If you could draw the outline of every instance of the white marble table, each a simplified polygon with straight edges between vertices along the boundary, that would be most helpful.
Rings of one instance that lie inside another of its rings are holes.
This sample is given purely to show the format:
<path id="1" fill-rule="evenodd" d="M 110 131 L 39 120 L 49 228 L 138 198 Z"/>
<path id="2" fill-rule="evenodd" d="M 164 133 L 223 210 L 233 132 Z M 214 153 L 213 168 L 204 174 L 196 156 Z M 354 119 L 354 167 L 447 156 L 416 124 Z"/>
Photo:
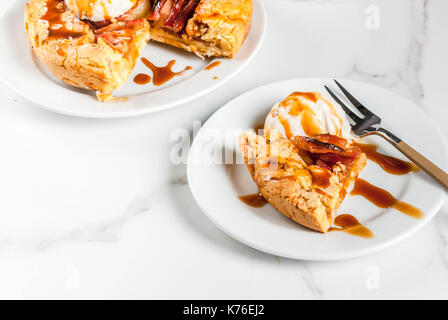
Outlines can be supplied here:
<path id="1" fill-rule="evenodd" d="M 247 90 L 273 81 L 295 77 L 328 76 L 356 79 L 380 85 L 411 99 L 428 112 L 448 135 L 448 89 L 446 80 L 448 48 L 446 40 L 448 4 L 446 0 L 319 0 L 298 1 L 264 0 L 269 16 L 269 30 L 265 44 L 255 61 L 235 79 L 214 93 L 174 110 L 131 119 L 95 120 L 72 118 L 43 111 L 0 84 L 0 298 L 275 298 L 298 299 L 329 298 L 448 298 L 448 204 L 444 206 L 433 222 L 402 243 L 375 255 L 346 261 L 321 263 L 287 260 L 259 252 L 242 245 L 221 232 L 203 215 L 193 199 L 186 182 L 185 167 L 172 165 L 168 159 L 171 146 L 170 133 L 177 128 L 191 129 L 193 120 L 205 120 L 224 103 Z"/>

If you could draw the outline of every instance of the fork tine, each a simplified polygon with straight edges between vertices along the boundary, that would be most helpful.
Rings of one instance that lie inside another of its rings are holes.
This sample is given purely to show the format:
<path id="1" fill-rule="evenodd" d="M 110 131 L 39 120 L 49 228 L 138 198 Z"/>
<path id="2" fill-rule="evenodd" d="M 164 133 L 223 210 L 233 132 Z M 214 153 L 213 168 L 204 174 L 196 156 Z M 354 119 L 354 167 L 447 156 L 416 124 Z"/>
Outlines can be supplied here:
<path id="1" fill-rule="evenodd" d="M 336 96 L 331 89 L 330 89 L 325 85 L 324 87 L 333 98 L 342 108 L 346 114 L 350 119 L 356 123 L 358 123 L 362 121 L 363 120 L 359 117 Z"/>
<path id="2" fill-rule="evenodd" d="M 347 91 L 338 81 L 334 79 L 334 81 L 347 98 L 363 115 L 374 115 L 372 112 L 362 105 L 362 103 L 360 102 Z"/>

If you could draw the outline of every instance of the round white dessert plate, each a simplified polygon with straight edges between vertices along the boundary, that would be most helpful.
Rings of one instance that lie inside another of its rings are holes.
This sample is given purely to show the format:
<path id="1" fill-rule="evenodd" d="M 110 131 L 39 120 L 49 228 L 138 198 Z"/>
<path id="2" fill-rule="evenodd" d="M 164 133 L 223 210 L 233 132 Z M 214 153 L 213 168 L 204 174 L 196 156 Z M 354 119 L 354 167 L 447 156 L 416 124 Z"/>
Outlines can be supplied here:
<path id="1" fill-rule="evenodd" d="M 392 245 L 406 238 L 421 228 L 434 217 L 442 205 L 446 196 L 446 191 L 422 171 L 401 176 L 387 174 L 376 164 L 369 161 L 360 177 L 375 185 L 387 190 L 400 200 L 407 202 L 423 211 L 424 215 L 423 219 L 415 219 L 394 209 L 380 209 L 361 196 L 347 195 L 337 214 L 351 214 L 372 231 L 375 237 L 368 239 L 354 236 L 344 232 L 331 232 L 324 234 L 307 229 L 285 217 L 269 205 L 259 208 L 250 207 L 238 199 L 239 196 L 257 193 L 257 188 L 243 162 L 237 146 L 238 135 L 244 130 L 253 128 L 263 122 L 271 107 L 294 91 L 319 91 L 331 101 L 335 103 L 324 91 L 324 84 L 336 89 L 331 79 L 312 78 L 292 80 L 270 84 L 246 93 L 233 100 L 220 109 L 206 122 L 197 135 L 190 151 L 188 167 L 188 181 L 194 197 L 205 214 L 222 230 L 243 243 L 256 249 L 272 254 L 288 258 L 310 260 L 334 260 L 356 257 L 373 253 Z M 388 128 L 412 146 L 446 170 L 448 162 L 448 149 L 446 140 L 440 130 L 420 108 L 411 102 L 387 90 L 363 83 L 347 80 L 340 81 L 369 108 L 382 118 L 384 127 Z M 404 159 L 402 155 L 379 136 L 364 141 L 377 144 L 380 152 Z"/>
<path id="2" fill-rule="evenodd" d="M 144 73 L 152 76 L 152 72 L 139 59 L 133 72 L 128 80 L 120 90 L 114 92 L 114 97 L 125 97 L 130 99 L 126 102 L 104 103 L 97 101 L 94 92 L 75 88 L 65 84 L 51 75 L 33 54 L 24 30 L 24 13 L 26 0 L 15 0 L 2 14 L 0 20 L 0 41 L 5 44 L 0 54 L 0 78 L 16 92 L 42 107 L 51 111 L 74 116 L 97 118 L 112 118 L 133 116 L 151 113 L 181 105 L 208 93 L 222 85 L 233 77 L 247 65 L 257 53 L 262 44 L 266 31 L 266 13 L 261 1 L 255 1 L 252 29 L 242 48 L 234 59 L 216 59 L 223 62 L 220 65 L 208 71 L 204 69 L 215 60 L 208 59 L 204 60 L 191 53 L 151 41 L 145 48 L 142 55 L 158 67 L 166 66 L 171 60 L 176 60 L 173 71 L 180 71 L 189 65 L 193 68 L 161 86 L 155 86 L 151 83 L 146 85 L 137 85 L 133 80 L 137 74 Z"/>

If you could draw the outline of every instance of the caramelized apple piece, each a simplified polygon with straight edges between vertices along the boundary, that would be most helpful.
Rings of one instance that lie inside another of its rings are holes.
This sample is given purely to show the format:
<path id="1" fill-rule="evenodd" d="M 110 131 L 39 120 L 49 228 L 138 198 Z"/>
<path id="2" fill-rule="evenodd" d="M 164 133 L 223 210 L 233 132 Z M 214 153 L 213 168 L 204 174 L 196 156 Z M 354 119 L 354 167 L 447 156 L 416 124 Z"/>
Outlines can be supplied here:
<path id="1" fill-rule="evenodd" d="M 149 18 L 149 20 L 155 21 L 160 19 L 160 12 L 163 7 L 167 1 L 168 0 L 154 0 L 152 8 L 152 12 Z"/>
<path id="2" fill-rule="evenodd" d="M 141 26 L 145 23 L 143 19 L 137 19 L 139 20 L 126 21 L 122 21 L 107 25 L 107 26 L 94 31 L 96 35 L 100 35 L 106 33 L 117 31 L 121 31 L 130 28 Z"/>
<path id="3" fill-rule="evenodd" d="M 311 138 L 302 136 L 296 136 L 290 139 L 299 151 L 299 155 L 305 152 L 309 154 L 317 166 L 331 170 L 332 166 L 338 163 L 341 163 L 345 165 L 350 165 L 361 153 L 360 148 L 353 146 L 346 148 L 348 142 L 344 139 L 331 135 L 316 135 Z"/>
<path id="4" fill-rule="evenodd" d="M 172 24 L 171 29 L 176 32 L 180 32 L 185 26 L 189 18 L 194 11 L 199 2 L 199 0 L 187 0 L 184 4 L 182 10 Z"/>
<path id="5" fill-rule="evenodd" d="M 172 8 L 169 16 L 165 22 L 163 27 L 172 28 L 175 21 L 177 19 L 181 12 L 183 7 L 184 1 L 185 0 L 176 0 L 173 7 Z"/>
<path id="6" fill-rule="evenodd" d="M 106 27 L 113 23 L 109 20 L 97 21 L 97 22 L 86 20 L 81 20 L 84 22 L 89 25 L 90 28 L 94 30 L 97 30 Z"/>
<path id="7" fill-rule="evenodd" d="M 305 150 L 311 153 L 327 153 L 344 152 L 344 149 L 334 144 L 323 142 L 318 140 L 303 136 L 294 136 L 291 140 L 295 146 L 299 149 Z"/>
<path id="8" fill-rule="evenodd" d="M 301 157 L 304 162 L 308 165 L 313 165 L 315 162 L 311 155 L 308 151 L 304 150 L 298 149 L 299 156 Z"/>
<path id="9" fill-rule="evenodd" d="M 160 17 L 158 23 L 159 26 L 162 26 L 169 17 L 174 7 L 175 3 L 176 0 L 167 0 L 165 4 L 160 12 Z"/>
<path id="10" fill-rule="evenodd" d="M 335 145 L 343 149 L 345 149 L 348 143 L 349 142 L 345 139 L 334 135 L 328 134 L 320 134 L 310 137 L 313 139 L 322 142 L 330 144 Z"/>
<path id="11" fill-rule="evenodd" d="M 351 165 L 356 158 L 357 157 L 351 157 L 343 156 L 336 154 L 332 154 L 328 153 L 326 154 L 320 154 L 316 155 L 317 160 L 316 161 L 316 165 L 318 160 L 325 162 L 328 166 L 332 166 L 338 164 L 336 163 L 341 163 L 347 166 Z"/>
<path id="12" fill-rule="evenodd" d="M 144 19 L 136 19 L 138 20 L 126 21 L 122 21 L 114 23 L 100 29 L 94 31 L 96 38 L 102 38 L 110 44 L 116 46 L 133 39 L 132 38 L 135 32 L 134 28 L 138 28 L 144 25 Z M 116 49 L 120 49 L 120 47 L 116 47 Z"/>
<path id="13" fill-rule="evenodd" d="M 329 170 L 332 171 L 332 169 L 326 162 L 321 159 L 317 159 L 315 163 L 315 165 Z"/>
<path id="14" fill-rule="evenodd" d="M 315 158 L 318 160 L 324 161 L 327 165 L 333 166 L 339 162 L 345 165 L 351 165 L 352 162 L 361 154 L 361 150 L 357 147 L 348 147 L 344 152 L 338 153 L 328 153 L 314 154 Z"/>

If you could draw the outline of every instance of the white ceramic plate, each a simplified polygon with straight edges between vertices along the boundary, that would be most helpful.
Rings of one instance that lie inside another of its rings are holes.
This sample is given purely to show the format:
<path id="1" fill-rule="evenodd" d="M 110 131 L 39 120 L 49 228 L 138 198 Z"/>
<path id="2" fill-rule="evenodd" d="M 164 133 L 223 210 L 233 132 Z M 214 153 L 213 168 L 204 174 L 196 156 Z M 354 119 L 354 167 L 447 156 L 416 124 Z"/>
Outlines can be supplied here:
<path id="1" fill-rule="evenodd" d="M 188 169 L 188 178 L 193 195 L 203 211 L 218 227 L 236 239 L 254 248 L 276 255 L 290 258 L 312 260 L 336 260 L 370 254 L 402 240 L 424 226 L 439 210 L 446 196 L 444 189 L 422 172 L 401 176 L 388 175 L 377 165 L 370 161 L 360 176 L 371 183 L 387 190 L 400 200 L 410 203 L 424 212 L 424 218 L 420 220 L 412 218 L 393 209 L 380 209 L 360 196 L 347 196 L 337 214 L 347 213 L 353 215 L 373 232 L 375 237 L 371 239 L 359 238 L 343 232 L 333 232 L 322 234 L 307 229 L 286 218 L 269 205 L 259 209 L 250 207 L 239 200 L 238 196 L 256 193 L 257 189 L 244 164 L 220 164 L 221 153 L 227 152 L 230 157 L 240 153 L 236 146 L 238 131 L 252 128 L 261 123 L 274 103 L 282 100 L 293 91 L 315 90 L 324 93 L 323 86 L 326 84 L 334 87 L 331 79 L 296 79 L 272 84 L 255 89 L 233 100 L 219 110 L 207 121 L 198 134 L 190 151 Z M 447 143 L 442 133 L 424 112 L 411 102 L 384 89 L 358 82 L 344 80 L 340 81 L 358 98 L 382 118 L 384 127 L 389 128 L 400 137 L 446 170 L 448 162 Z M 379 151 L 405 159 L 391 146 L 380 138 L 373 138 L 369 142 L 375 142 L 379 147 Z"/>
<path id="2" fill-rule="evenodd" d="M 51 75 L 42 64 L 38 62 L 31 50 L 24 30 L 24 11 L 26 0 L 15 0 L 3 13 L 0 19 L 0 42 L 6 44 L 0 52 L 0 78 L 14 90 L 28 99 L 48 110 L 74 116 L 100 118 L 112 118 L 133 116 L 150 113 L 180 105 L 206 94 L 217 88 L 233 77 L 247 65 L 257 52 L 261 45 L 266 31 L 266 17 L 264 8 L 261 1 L 255 1 L 253 23 L 251 31 L 244 45 L 236 57 L 231 60 L 222 59 L 221 65 L 209 71 L 203 69 L 213 61 L 203 60 L 192 54 L 167 46 L 151 42 L 144 50 L 142 56 L 147 58 L 157 66 L 166 66 L 170 60 L 176 59 L 176 63 L 173 70 L 178 72 L 188 66 L 194 67 L 191 71 L 186 73 L 181 77 L 177 77 L 160 87 L 149 85 L 139 86 L 133 82 L 133 77 L 139 73 L 153 74 L 150 70 L 139 60 L 132 74 L 127 82 L 119 91 L 115 92 L 115 97 L 126 97 L 131 98 L 126 102 L 105 104 L 97 101 L 93 93 L 68 86 Z"/>

